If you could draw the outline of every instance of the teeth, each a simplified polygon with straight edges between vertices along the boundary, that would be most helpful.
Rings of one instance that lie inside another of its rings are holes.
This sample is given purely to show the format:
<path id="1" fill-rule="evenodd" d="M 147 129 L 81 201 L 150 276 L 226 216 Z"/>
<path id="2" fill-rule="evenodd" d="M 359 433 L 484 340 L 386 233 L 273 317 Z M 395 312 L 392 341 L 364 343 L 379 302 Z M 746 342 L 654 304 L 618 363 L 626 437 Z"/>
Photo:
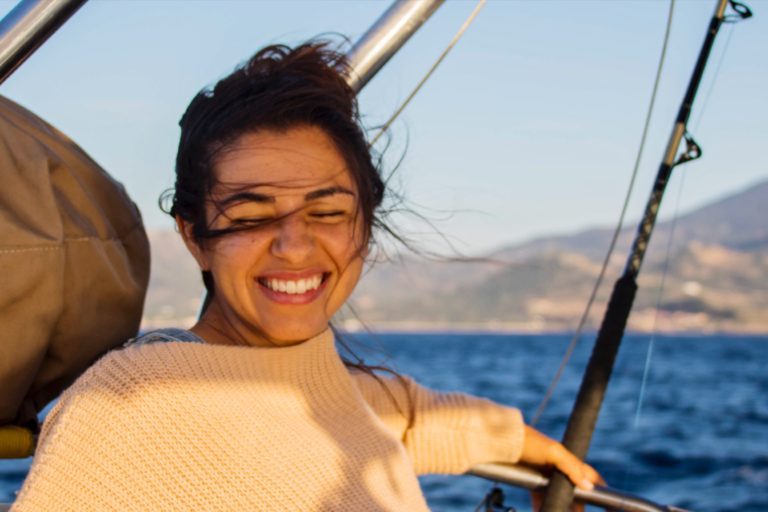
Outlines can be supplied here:
<path id="1" fill-rule="evenodd" d="M 319 275 L 311 278 L 296 280 L 283 280 L 275 279 L 263 280 L 262 283 L 272 290 L 289 294 L 302 294 L 308 291 L 318 289 L 322 281 L 322 276 Z"/>

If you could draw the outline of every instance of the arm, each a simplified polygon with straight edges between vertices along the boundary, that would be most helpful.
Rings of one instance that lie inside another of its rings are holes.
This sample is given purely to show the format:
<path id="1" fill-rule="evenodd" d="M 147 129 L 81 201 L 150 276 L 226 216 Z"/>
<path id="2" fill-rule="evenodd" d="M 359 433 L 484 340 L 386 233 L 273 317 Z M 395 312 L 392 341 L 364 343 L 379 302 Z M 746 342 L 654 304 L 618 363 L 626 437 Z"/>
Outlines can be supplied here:
<path id="1" fill-rule="evenodd" d="M 438 392 L 419 385 L 410 378 L 394 376 L 379 376 L 378 380 L 366 374 L 359 373 L 354 376 L 365 399 L 384 423 L 403 441 L 418 474 L 433 473 L 461 474 L 477 464 L 491 462 L 514 463 L 520 462 L 532 465 L 557 467 L 577 485 L 587 489 L 601 480 L 597 472 L 582 462 L 558 443 L 525 424 L 519 410 L 466 394 Z"/>
<path id="2" fill-rule="evenodd" d="M 366 374 L 353 374 L 365 399 L 382 421 L 403 443 L 414 464 L 417 474 L 435 473 L 460 474 L 483 462 L 517 462 L 521 456 L 524 440 L 524 424 L 519 410 L 497 404 L 488 400 L 461 393 L 437 392 L 422 386 L 407 377 L 380 375 L 377 380 Z"/>

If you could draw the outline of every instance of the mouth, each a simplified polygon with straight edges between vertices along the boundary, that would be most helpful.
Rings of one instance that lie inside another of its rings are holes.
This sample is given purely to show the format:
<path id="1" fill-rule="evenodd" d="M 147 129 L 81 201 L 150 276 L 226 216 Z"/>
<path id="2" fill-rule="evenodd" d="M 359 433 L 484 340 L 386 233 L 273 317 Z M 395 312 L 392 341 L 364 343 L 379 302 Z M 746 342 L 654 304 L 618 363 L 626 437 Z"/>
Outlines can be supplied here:
<path id="1" fill-rule="evenodd" d="M 257 282 L 268 297 L 277 302 L 284 303 L 301 304 L 310 302 L 316 298 L 324 288 L 331 274 L 330 272 L 320 272 L 300 277 L 289 278 L 286 276 L 262 276 L 257 278 Z"/>

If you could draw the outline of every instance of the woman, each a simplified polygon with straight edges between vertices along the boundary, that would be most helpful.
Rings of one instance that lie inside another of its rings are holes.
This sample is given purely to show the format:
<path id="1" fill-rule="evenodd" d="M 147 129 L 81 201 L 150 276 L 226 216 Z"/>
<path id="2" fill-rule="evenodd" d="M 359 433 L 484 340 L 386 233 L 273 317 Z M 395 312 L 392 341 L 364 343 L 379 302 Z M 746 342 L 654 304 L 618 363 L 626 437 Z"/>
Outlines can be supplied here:
<path id="1" fill-rule="evenodd" d="M 425 473 L 461 473 L 481 462 L 523 462 L 557 467 L 581 487 L 590 488 L 600 476 L 555 442 L 523 424 L 519 411 L 463 394 L 433 392 L 400 375 L 377 374 L 364 366 L 345 364 L 336 352 L 330 321 L 357 285 L 375 228 L 382 226 L 376 214 L 386 192 L 360 127 L 354 94 L 343 80 L 344 59 L 318 42 L 295 47 L 273 46 L 260 51 L 244 66 L 194 98 L 183 117 L 172 213 L 186 244 L 200 266 L 209 295 L 207 309 L 192 329 L 150 333 L 132 346 L 106 355 L 67 391 L 46 420 L 35 462 L 13 510 L 292 510 L 427 510 L 415 475 Z"/>

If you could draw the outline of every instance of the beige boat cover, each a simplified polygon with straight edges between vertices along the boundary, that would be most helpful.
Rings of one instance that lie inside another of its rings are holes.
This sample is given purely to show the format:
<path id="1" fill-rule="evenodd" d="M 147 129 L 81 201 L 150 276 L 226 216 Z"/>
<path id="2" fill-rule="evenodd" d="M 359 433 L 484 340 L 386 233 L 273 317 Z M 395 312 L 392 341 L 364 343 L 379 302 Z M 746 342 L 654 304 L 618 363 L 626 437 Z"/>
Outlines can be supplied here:
<path id="1" fill-rule="evenodd" d="M 99 356 L 135 334 L 139 326 L 149 273 L 149 247 L 138 210 L 122 187 L 69 138 L 30 112 L 7 99 L 0 97 L 0 424 L 28 424 L 34 421 L 37 412 L 53 399 Z"/>

